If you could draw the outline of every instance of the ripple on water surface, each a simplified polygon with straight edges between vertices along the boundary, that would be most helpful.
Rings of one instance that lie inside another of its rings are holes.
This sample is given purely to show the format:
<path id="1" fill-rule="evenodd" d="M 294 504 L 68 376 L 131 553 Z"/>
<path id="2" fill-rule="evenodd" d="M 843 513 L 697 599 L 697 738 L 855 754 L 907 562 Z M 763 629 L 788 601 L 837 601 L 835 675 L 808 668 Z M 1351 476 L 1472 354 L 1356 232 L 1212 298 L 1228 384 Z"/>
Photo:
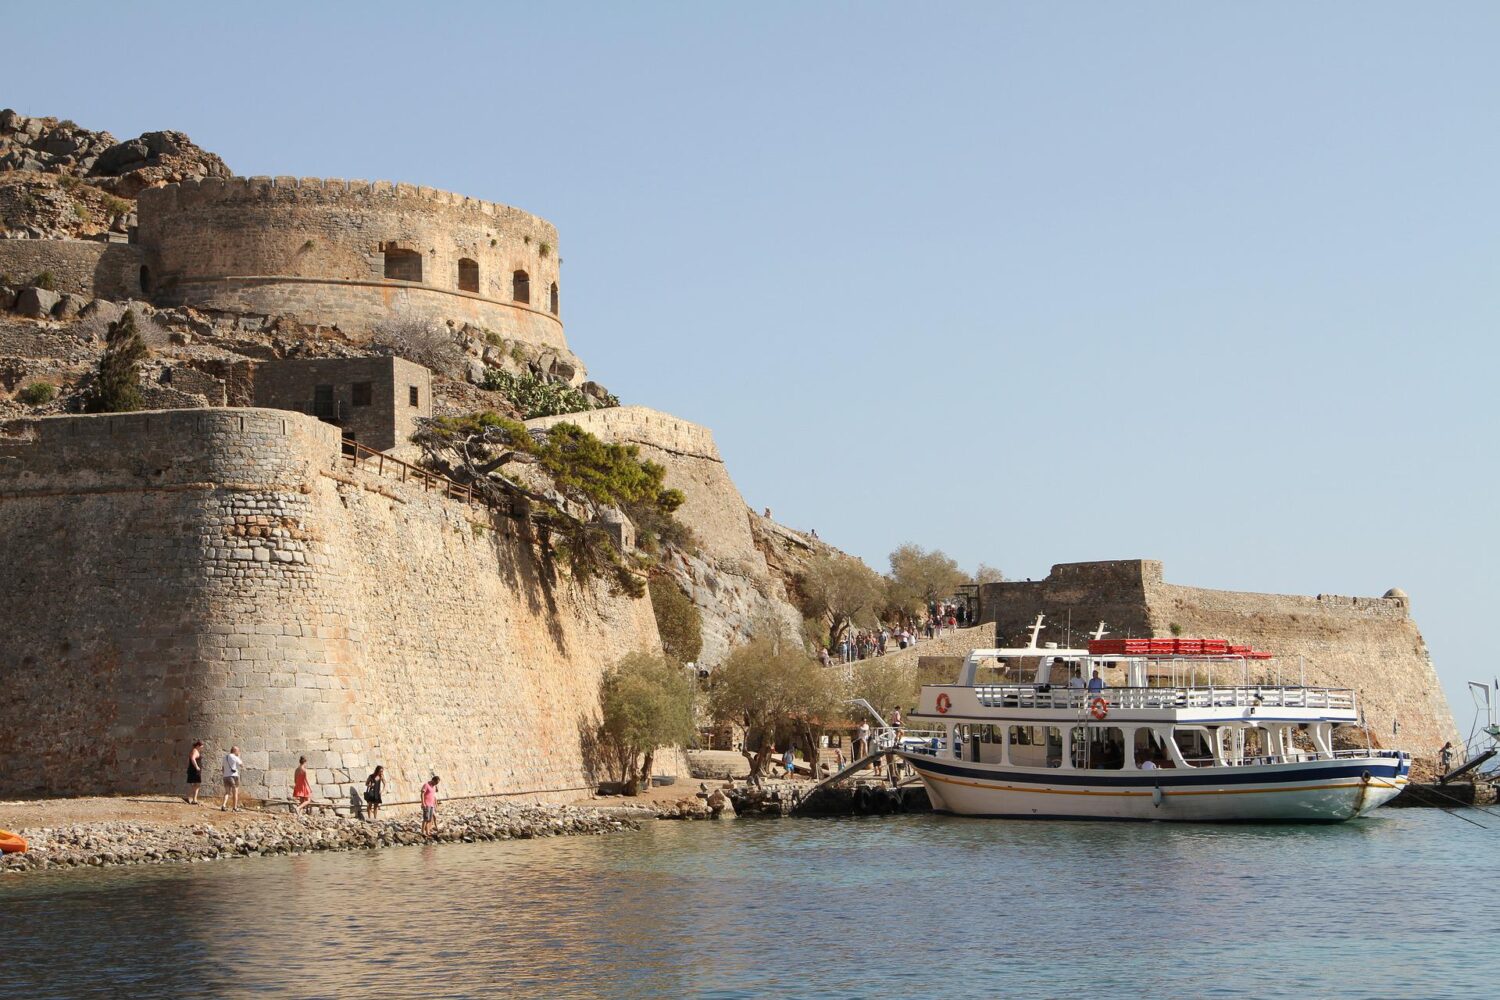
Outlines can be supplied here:
<path id="1" fill-rule="evenodd" d="M 1089 994 L 1108 996 L 1467 996 L 1487 994 L 1497 970 L 1474 960 L 1473 915 L 1492 905 L 1483 860 L 1495 858 L 1496 835 L 1433 811 L 1384 812 L 1364 821 L 1334 826 L 1216 826 L 982 821 L 929 816 L 843 820 L 657 824 L 640 833 L 494 844 L 452 845 L 150 868 L 48 873 L 0 879 L 0 996 L 418 995 L 940 997 Z"/>

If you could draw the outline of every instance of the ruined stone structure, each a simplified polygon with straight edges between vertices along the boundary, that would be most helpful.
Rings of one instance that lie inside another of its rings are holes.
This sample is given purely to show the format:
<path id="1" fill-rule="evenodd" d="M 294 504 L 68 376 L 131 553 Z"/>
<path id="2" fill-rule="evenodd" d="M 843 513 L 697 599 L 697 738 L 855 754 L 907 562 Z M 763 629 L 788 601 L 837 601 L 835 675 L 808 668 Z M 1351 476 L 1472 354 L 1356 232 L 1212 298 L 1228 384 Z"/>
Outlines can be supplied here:
<path id="1" fill-rule="evenodd" d="M 602 670 L 630 649 L 660 650 L 649 598 L 634 600 L 547 578 L 516 523 L 386 476 L 350 469 L 340 458 L 338 429 L 304 415 L 264 409 L 204 409 L 12 421 L 0 428 L 0 566 L 0 796 L 132 792 L 176 788 L 191 739 L 210 740 L 209 781 L 219 754 L 237 742 L 248 767 L 245 789 L 253 796 L 286 796 L 298 755 L 310 756 L 317 795 L 348 795 L 376 762 L 385 764 L 395 783 L 388 799 L 408 800 L 431 771 L 442 774 L 448 795 L 513 794 L 536 798 L 574 796 L 589 785 L 588 739 Z"/>
<path id="2" fill-rule="evenodd" d="M 1373 735 L 1382 745 L 1431 756 L 1446 740 L 1457 740 L 1457 732 L 1441 686 L 1404 594 L 1393 590 L 1384 597 L 1299 596 L 1231 592 L 1174 585 L 1163 581 L 1162 563 L 1149 559 L 1055 565 L 1045 580 L 986 584 L 981 590 L 981 622 L 995 622 L 1002 645 L 1025 645 L 1025 629 L 1039 612 L 1047 615 L 1049 626 L 1041 639 L 1064 642 L 1063 622 L 1070 613 L 1076 643 L 1103 619 L 1112 636 L 1171 636 L 1174 628 L 1184 636 L 1222 637 L 1276 654 L 1276 664 L 1258 666 L 1265 680 L 1275 680 L 1277 665 L 1288 682 L 1298 683 L 1305 667 L 1307 684 L 1356 689 Z"/>
<path id="3" fill-rule="evenodd" d="M 131 298 L 141 297 L 139 276 L 144 257 L 139 247 L 126 243 L 89 240 L 0 240 L 0 274 L 9 274 L 20 280 L 29 280 L 42 273 L 49 272 L 54 276 L 57 291 L 88 297 Z"/>
<path id="4" fill-rule="evenodd" d="M 253 371 L 255 406 L 302 412 L 339 427 L 344 438 L 378 451 L 391 451 L 406 444 L 417 428 L 417 420 L 432 416 L 430 370 L 397 357 L 351 358 L 292 359 L 255 364 Z"/>
<path id="5" fill-rule="evenodd" d="M 582 367 L 568 350 L 561 321 L 557 232 L 549 222 L 517 209 L 416 186 L 386 182 L 254 177 L 192 181 L 143 190 L 138 197 L 139 239 L 145 258 L 141 285 L 156 302 L 238 313 L 292 316 L 307 324 L 333 326 L 357 336 L 402 312 L 487 329 L 501 336 L 555 352 Z"/>

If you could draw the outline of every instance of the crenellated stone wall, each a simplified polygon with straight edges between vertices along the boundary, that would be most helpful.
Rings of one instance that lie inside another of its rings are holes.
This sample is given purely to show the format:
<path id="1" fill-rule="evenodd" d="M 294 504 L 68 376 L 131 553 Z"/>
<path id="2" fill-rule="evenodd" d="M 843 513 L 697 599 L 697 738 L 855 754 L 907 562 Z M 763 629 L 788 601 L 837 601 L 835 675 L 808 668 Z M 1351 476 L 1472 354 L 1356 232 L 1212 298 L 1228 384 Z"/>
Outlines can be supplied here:
<path id="1" fill-rule="evenodd" d="M 1298 596 L 1212 590 L 1165 583 L 1159 560 L 1123 560 L 1055 565 L 1045 580 L 986 584 L 981 592 L 981 621 L 996 622 L 1002 645 L 1026 643 L 1026 628 L 1039 612 L 1048 615 L 1041 641 L 1065 642 L 1064 623 L 1071 614 L 1072 642 L 1082 644 L 1101 619 L 1114 637 L 1182 635 L 1225 638 L 1276 654 L 1276 661 L 1255 665 L 1262 680 L 1300 682 L 1305 669 L 1306 684 L 1356 689 L 1373 735 L 1383 745 L 1430 756 L 1447 740 L 1457 740 L 1456 726 L 1420 631 L 1410 615 L 1409 600 L 1397 590 L 1384 597 Z"/>
<path id="2" fill-rule="evenodd" d="M 448 796 L 491 794 L 549 798 L 577 795 L 592 780 L 589 737 L 602 671 L 630 649 L 660 650 L 648 597 L 636 601 L 550 577 L 514 523 L 399 481 L 342 466 L 336 428 L 290 412 L 237 408 L 11 421 L 0 430 L 0 619 L 0 796 L 159 791 L 178 787 L 191 739 L 209 741 L 212 786 L 220 753 L 238 743 L 247 766 L 245 789 L 255 797 L 286 796 L 298 755 L 310 757 L 318 795 L 347 796 L 379 762 L 393 779 L 389 799 L 410 799 L 429 772 L 441 773 Z"/>
<path id="3" fill-rule="evenodd" d="M 558 236 L 551 223 L 515 208 L 407 184 L 314 178 L 254 177 L 186 181 L 140 192 L 138 238 L 146 253 L 148 294 L 161 303 L 256 314 L 286 315 L 312 326 L 333 326 L 356 338 L 400 313 L 409 313 L 491 330 L 501 336 L 563 354 L 581 371 L 582 365 L 568 350 L 560 317 Z M 406 254 L 408 263 L 399 276 L 387 276 L 386 254 Z M 527 276 L 524 301 L 514 277 L 519 270 Z"/>

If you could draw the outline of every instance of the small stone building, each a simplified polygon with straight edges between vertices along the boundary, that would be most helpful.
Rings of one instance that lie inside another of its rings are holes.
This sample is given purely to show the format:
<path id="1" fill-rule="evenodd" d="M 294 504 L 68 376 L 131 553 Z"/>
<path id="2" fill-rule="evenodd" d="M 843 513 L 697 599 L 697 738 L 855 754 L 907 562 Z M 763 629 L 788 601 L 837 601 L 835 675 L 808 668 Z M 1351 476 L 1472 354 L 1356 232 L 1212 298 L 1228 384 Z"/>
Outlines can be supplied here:
<path id="1" fill-rule="evenodd" d="M 427 368 L 397 357 L 290 359 L 256 364 L 254 375 L 254 405 L 309 414 L 341 428 L 344 438 L 378 451 L 389 451 L 405 444 L 416 429 L 416 420 L 431 416 L 431 373 Z"/>

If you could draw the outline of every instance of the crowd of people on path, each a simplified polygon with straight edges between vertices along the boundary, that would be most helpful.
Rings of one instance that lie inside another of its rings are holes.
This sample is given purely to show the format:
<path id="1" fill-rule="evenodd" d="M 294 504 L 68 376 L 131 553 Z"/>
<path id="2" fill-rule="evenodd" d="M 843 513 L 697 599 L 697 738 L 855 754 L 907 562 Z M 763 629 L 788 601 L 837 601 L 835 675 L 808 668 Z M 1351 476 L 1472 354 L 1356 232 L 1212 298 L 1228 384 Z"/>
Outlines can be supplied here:
<path id="1" fill-rule="evenodd" d="M 835 662 L 852 663 L 884 655 L 893 647 L 901 651 L 914 646 L 921 639 L 933 640 L 944 630 L 954 630 L 974 624 L 971 612 L 964 603 L 930 602 L 926 616 L 919 619 L 914 616 L 893 624 L 883 624 L 877 629 L 847 629 L 835 646 L 819 649 L 819 659 L 823 666 L 828 666 Z"/>
<path id="2" fill-rule="evenodd" d="M 220 811 L 241 811 L 240 790 L 244 765 L 239 746 L 233 744 L 223 756 L 221 767 L 223 794 Z M 290 803 L 296 815 L 305 815 L 313 805 L 312 779 L 308 769 L 308 757 L 302 754 L 293 773 Z M 203 781 L 205 741 L 193 740 L 187 757 L 185 802 L 195 806 L 201 804 L 199 797 Z M 377 819 L 384 804 L 387 779 L 383 765 L 377 765 L 365 780 L 363 795 L 363 817 L 369 820 Z M 430 835 L 436 834 L 439 776 L 434 773 L 419 791 L 423 834 Z"/>

